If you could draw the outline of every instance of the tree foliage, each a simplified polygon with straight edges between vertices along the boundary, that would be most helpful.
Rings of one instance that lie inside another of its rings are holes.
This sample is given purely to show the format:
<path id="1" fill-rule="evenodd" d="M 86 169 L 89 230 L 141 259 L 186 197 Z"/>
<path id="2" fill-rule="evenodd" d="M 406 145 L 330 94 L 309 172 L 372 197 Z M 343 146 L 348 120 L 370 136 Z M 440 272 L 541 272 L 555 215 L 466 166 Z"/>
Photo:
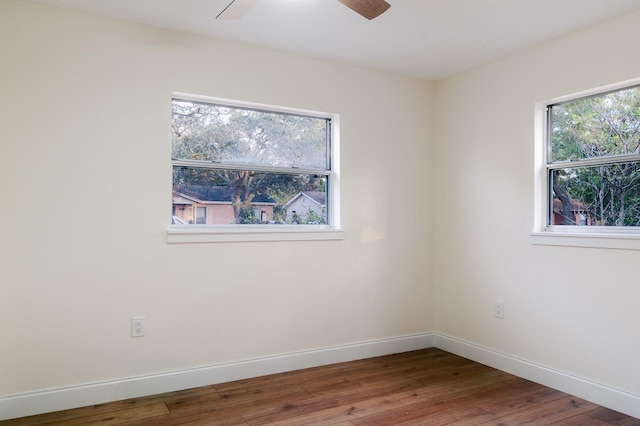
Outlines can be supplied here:
<path id="1" fill-rule="evenodd" d="M 254 223 L 251 204 L 257 197 L 265 196 L 276 202 L 275 214 L 284 218 L 283 205 L 300 191 L 326 191 L 326 177 L 322 175 L 295 173 L 296 168 L 323 170 L 328 168 L 327 144 L 328 130 L 328 120 L 321 118 L 261 111 L 180 100 L 173 100 L 172 105 L 172 158 L 176 160 L 193 160 L 205 162 L 202 167 L 174 167 L 173 183 L 175 188 L 193 185 L 224 187 L 228 190 L 237 223 Z M 257 171 L 255 166 L 273 168 L 273 172 Z M 216 164 L 215 169 L 205 165 Z"/>
<path id="2" fill-rule="evenodd" d="M 551 162 L 575 162 L 596 159 L 594 163 L 552 170 L 551 177 L 554 197 L 560 200 L 566 224 L 575 224 L 574 216 L 577 209 L 589 218 L 589 224 L 604 226 L 640 226 L 640 163 L 634 158 L 624 162 L 624 156 L 640 155 L 640 89 L 636 87 L 606 94 L 577 100 L 553 106 L 551 110 Z"/>

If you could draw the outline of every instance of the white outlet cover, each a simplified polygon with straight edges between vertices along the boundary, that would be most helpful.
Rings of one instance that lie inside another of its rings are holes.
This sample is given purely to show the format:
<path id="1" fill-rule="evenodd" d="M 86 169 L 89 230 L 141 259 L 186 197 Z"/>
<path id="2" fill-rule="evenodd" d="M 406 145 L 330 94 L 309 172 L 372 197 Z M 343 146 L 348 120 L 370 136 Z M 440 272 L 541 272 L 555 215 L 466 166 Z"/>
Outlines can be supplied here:
<path id="1" fill-rule="evenodd" d="M 145 335 L 145 321 L 144 323 L 145 318 L 143 317 L 133 317 L 131 321 L 131 337 L 144 337 Z"/>
<path id="2" fill-rule="evenodd" d="M 499 300 L 495 300 L 494 311 L 494 317 L 496 318 L 503 319 L 504 317 L 504 302 Z"/>

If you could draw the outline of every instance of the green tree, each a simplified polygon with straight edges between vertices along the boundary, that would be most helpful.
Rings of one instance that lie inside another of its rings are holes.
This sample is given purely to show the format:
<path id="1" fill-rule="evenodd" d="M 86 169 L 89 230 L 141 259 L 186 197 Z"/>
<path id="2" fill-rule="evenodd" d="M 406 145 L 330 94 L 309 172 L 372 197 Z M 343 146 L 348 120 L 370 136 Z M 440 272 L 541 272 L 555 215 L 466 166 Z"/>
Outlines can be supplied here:
<path id="1" fill-rule="evenodd" d="M 594 224 L 605 226 L 640 226 L 640 165 L 637 161 L 621 162 L 614 161 L 616 156 L 640 154 L 640 89 L 636 87 L 606 94 L 577 100 L 553 106 L 551 117 L 552 150 L 551 155 L 554 162 L 567 162 L 606 157 L 609 164 L 598 164 L 564 168 L 552 171 L 553 195 L 560 200 L 565 223 L 573 224 L 573 214 L 576 204 L 582 205 Z"/>
<path id="2" fill-rule="evenodd" d="M 326 178 L 322 176 L 255 171 L 252 167 L 271 167 L 325 169 L 327 165 L 327 143 L 328 129 L 327 120 L 319 118 L 267 112 L 187 101 L 173 100 L 172 105 L 172 158 L 178 160 L 194 160 L 209 163 L 229 164 L 234 167 L 213 169 L 186 167 L 174 167 L 174 186 L 199 185 L 219 186 L 228 188 L 237 224 L 245 223 L 252 213 L 251 204 L 257 195 L 265 195 L 276 201 L 278 206 L 282 206 L 300 191 L 315 190 L 319 187 L 326 188 Z"/>
<path id="3" fill-rule="evenodd" d="M 315 211 L 310 208 L 308 209 L 307 218 L 307 223 L 314 224 L 326 224 L 325 218 L 326 216 L 325 208 L 323 206 L 322 210 L 322 214 L 319 214 Z"/>

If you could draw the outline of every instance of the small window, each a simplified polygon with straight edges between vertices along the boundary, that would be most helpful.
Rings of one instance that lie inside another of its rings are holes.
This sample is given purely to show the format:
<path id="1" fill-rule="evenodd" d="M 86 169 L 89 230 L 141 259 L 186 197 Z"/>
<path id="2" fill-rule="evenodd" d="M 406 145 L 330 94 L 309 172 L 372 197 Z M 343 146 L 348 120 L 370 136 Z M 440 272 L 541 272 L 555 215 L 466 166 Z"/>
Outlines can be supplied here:
<path id="1" fill-rule="evenodd" d="M 177 96 L 172 99 L 172 212 L 175 223 L 194 225 L 210 225 L 213 230 L 223 227 L 253 229 L 257 226 L 273 229 L 306 226 L 305 230 L 316 229 L 336 229 L 338 225 L 337 198 L 337 171 L 335 154 L 334 115 L 223 100 L 186 96 Z M 302 198 L 309 204 L 303 214 L 293 215 Z"/>
<path id="2" fill-rule="evenodd" d="M 545 223 L 548 229 L 578 230 L 600 232 L 637 232 L 640 228 L 640 86 L 633 86 L 547 105 L 546 193 L 547 218 Z"/>

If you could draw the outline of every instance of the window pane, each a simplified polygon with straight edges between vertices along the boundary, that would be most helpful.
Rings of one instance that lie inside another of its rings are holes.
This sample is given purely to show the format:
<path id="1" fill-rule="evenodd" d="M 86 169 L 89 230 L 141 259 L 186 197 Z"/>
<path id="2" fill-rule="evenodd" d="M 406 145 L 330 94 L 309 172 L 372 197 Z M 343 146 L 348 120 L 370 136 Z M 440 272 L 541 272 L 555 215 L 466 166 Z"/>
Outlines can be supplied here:
<path id="1" fill-rule="evenodd" d="M 551 106 L 550 120 L 552 161 L 575 160 L 613 155 L 634 154 L 640 153 L 640 87 L 634 87 L 628 89 Z"/>
<path id="2" fill-rule="evenodd" d="M 173 129 L 172 148 L 172 158 L 184 160 L 204 160 L 217 162 L 290 168 L 329 169 L 328 158 L 328 138 L 329 132 L 328 119 L 254 110 L 174 99 L 172 103 L 172 125 Z"/>
<path id="3" fill-rule="evenodd" d="M 551 193 L 549 221 L 551 225 L 617 226 L 640 226 L 640 162 L 634 162 L 587 167 L 558 169 L 550 171 Z"/>
<path id="4" fill-rule="evenodd" d="M 173 215 L 188 224 L 328 224 L 327 208 L 327 177 L 307 174 L 285 174 L 230 170 L 181 167 L 173 167 Z"/>

